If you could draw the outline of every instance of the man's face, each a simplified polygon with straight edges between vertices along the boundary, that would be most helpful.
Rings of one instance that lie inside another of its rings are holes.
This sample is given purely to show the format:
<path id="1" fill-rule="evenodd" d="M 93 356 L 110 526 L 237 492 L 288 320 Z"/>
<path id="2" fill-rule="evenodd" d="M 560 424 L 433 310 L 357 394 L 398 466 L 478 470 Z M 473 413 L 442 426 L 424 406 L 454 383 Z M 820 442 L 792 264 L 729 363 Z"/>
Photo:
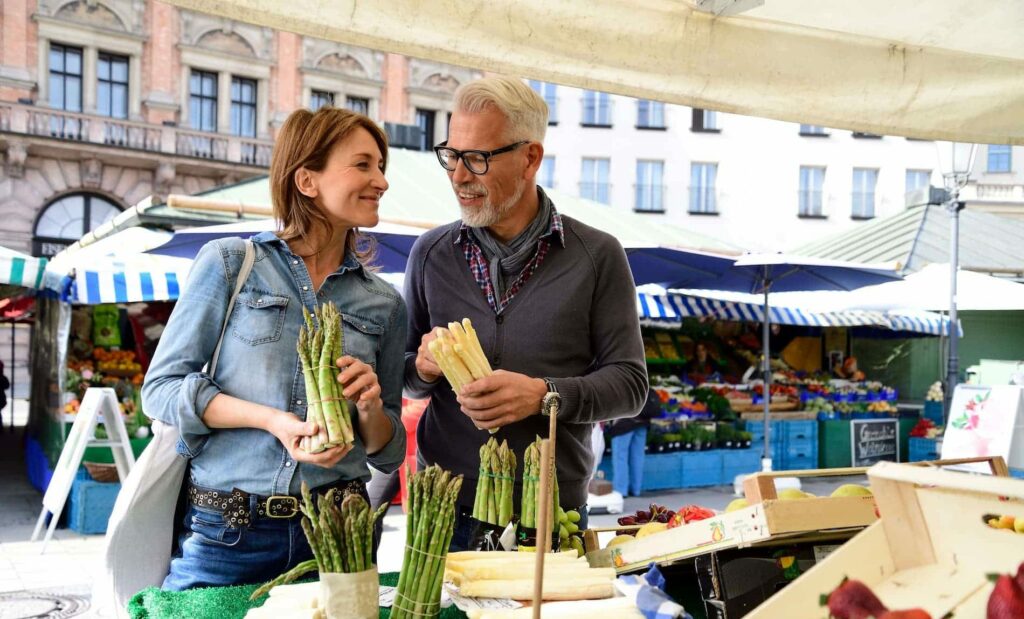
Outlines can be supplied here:
<path id="1" fill-rule="evenodd" d="M 522 200 L 527 185 L 526 172 L 528 165 L 527 149 L 524 147 L 496 155 L 490 159 L 488 171 L 482 175 L 475 175 L 467 170 L 463 162 L 459 160 L 454 171 L 449 171 L 448 175 L 460 205 L 463 222 L 472 227 L 490 227 L 504 220 Z M 452 114 L 447 145 L 456 150 L 478 150 L 491 151 L 508 145 L 505 137 L 506 119 L 500 111 L 492 109 L 477 113 L 456 111 Z"/>

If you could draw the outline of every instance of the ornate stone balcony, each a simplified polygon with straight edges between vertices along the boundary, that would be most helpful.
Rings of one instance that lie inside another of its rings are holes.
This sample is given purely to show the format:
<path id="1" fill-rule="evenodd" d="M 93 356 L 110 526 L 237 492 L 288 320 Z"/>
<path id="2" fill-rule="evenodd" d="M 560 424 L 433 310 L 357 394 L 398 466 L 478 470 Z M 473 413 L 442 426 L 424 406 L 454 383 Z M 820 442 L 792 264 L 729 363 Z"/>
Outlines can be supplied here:
<path id="1" fill-rule="evenodd" d="M 8 102 L 0 102 L 0 133 L 46 138 L 81 144 L 95 144 L 159 155 L 171 155 L 260 168 L 269 167 L 273 142 L 224 134 L 189 130 L 172 126 L 158 125 Z"/>

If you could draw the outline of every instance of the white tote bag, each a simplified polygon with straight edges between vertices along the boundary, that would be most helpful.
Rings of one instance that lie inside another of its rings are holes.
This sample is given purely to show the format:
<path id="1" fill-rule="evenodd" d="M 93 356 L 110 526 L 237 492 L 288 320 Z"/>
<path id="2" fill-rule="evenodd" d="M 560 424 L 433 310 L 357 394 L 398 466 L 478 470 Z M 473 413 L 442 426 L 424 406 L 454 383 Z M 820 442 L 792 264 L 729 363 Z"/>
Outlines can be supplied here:
<path id="1" fill-rule="evenodd" d="M 181 434 L 176 427 L 154 420 L 152 424 L 153 439 L 140 456 L 118 494 L 108 525 L 105 539 L 104 566 L 93 586 L 93 608 L 97 616 L 127 617 L 127 603 L 136 592 L 151 586 L 160 586 L 169 572 L 174 531 L 174 518 L 180 491 L 189 462 L 176 451 Z M 244 258 L 230 299 L 219 339 L 208 369 L 209 375 L 214 376 L 229 317 L 239 293 L 253 266 L 255 254 L 253 243 L 246 240 Z"/>

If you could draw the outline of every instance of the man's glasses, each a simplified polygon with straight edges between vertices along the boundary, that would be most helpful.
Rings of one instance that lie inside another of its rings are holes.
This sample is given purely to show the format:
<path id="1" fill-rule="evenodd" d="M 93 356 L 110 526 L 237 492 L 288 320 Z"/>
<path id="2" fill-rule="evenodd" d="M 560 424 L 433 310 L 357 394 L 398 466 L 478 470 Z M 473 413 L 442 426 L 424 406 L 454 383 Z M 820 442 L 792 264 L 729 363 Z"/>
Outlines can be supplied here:
<path id="1" fill-rule="evenodd" d="M 520 146 L 529 143 L 529 141 L 519 141 L 491 151 L 477 150 L 469 150 L 461 151 L 446 146 L 447 140 L 433 148 L 442 167 L 449 171 L 455 171 L 459 159 L 461 159 L 467 170 L 476 175 L 484 175 L 489 169 L 489 161 L 493 156 L 514 150 Z"/>

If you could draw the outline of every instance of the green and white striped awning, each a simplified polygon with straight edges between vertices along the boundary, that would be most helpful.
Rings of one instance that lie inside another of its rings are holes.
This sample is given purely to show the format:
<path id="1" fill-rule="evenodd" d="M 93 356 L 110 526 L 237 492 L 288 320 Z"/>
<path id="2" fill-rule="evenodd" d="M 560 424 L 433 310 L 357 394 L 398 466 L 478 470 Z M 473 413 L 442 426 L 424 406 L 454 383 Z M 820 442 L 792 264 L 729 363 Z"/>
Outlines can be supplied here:
<path id="1" fill-rule="evenodd" d="M 38 289 L 42 287 L 43 275 L 47 262 L 47 258 L 38 258 L 0 246 L 0 284 L 22 287 L 32 289 Z"/>

